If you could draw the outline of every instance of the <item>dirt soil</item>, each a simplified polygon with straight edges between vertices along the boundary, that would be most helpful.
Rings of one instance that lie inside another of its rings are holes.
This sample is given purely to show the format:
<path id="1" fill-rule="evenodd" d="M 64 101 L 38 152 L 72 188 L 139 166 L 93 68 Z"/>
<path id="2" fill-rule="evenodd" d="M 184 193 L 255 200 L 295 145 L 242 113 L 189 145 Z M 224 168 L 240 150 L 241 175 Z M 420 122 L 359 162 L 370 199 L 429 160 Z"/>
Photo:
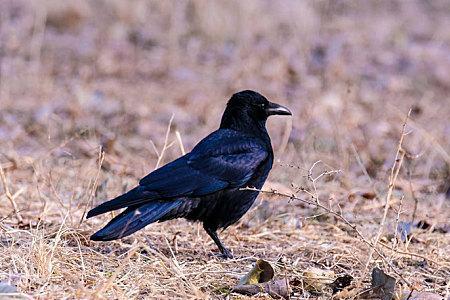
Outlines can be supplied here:
<path id="1" fill-rule="evenodd" d="M 395 278 L 397 295 L 413 290 L 433 292 L 447 299 L 450 295 L 450 7 L 449 1 L 118 1 L 1 0 L 0 9 L 0 281 L 15 286 L 22 296 L 38 299 L 153 299 L 252 298 L 230 291 L 259 258 L 273 264 L 276 278 L 284 278 L 289 282 L 291 299 L 331 299 L 330 290 L 313 292 L 305 287 L 303 272 L 311 266 L 332 271 L 338 276 L 351 275 L 353 284 L 335 298 L 367 297 L 370 293 L 372 268 L 377 267 Z M 89 241 L 89 236 L 109 221 L 112 213 L 85 221 L 84 214 L 88 209 L 131 188 L 150 171 L 190 150 L 199 140 L 217 128 L 228 97 L 243 88 L 259 91 L 271 100 L 288 106 L 293 112 L 293 118 L 272 117 L 268 124 L 276 159 L 268 181 L 253 208 L 239 222 L 219 235 L 236 256 L 231 261 L 218 258 L 216 247 L 199 224 L 176 220 L 152 225 L 123 240 L 102 243 Z M 410 116 L 402 133 L 402 127 L 410 110 Z M 260 300 L 271 296 L 259 293 Z"/>

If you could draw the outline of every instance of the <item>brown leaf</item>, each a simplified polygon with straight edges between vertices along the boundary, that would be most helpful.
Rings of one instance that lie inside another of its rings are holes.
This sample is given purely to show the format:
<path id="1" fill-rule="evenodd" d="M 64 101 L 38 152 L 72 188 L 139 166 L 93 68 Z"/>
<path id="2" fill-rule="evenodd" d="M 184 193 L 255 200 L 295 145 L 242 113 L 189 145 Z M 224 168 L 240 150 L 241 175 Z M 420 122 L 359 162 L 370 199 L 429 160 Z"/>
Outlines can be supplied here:
<path id="1" fill-rule="evenodd" d="M 287 280 L 283 279 L 273 280 L 260 284 L 252 284 L 238 285 L 233 288 L 232 291 L 238 293 L 251 296 L 260 293 L 265 293 L 269 294 L 272 298 L 279 298 L 288 299 L 290 294 L 290 289 Z"/>
<path id="2" fill-rule="evenodd" d="M 335 273 L 331 270 L 326 270 L 314 267 L 311 267 L 303 272 L 303 280 L 305 284 L 305 289 L 311 292 L 319 293 L 323 293 L 327 289 L 331 289 L 331 284 L 335 281 L 336 277 Z"/>
<path id="3" fill-rule="evenodd" d="M 271 280 L 274 276 L 274 271 L 272 266 L 268 262 L 264 260 L 258 259 L 255 264 L 253 268 L 243 277 L 240 279 L 239 284 L 242 285 L 255 284 L 267 282 Z"/>
<path id="4" fill-rule="evenodd" d="M 375 198 L 376 196 L 376 194 L 374 192 L 370 191 L 366 192 L 363 192 L 361 195 L 363 198 L 371 200 Z"/>
<path id="5" fill-rule="evenodd" d="M 395 278 L 392 277 L 384 273 L 381 269 L 375 267 L 372 271 L 372 289 L 375 295 L 376 295 L 382 300 L 391 300 L 394 294 L 395 286 L 396 282 Z"/>

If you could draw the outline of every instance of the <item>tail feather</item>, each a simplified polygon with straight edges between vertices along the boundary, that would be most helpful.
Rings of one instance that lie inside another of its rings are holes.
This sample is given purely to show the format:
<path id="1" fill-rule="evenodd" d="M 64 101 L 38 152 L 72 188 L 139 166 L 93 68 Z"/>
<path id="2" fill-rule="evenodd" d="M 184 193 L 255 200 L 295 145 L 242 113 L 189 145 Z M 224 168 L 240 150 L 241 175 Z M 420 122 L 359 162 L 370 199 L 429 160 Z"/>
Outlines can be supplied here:
<path id="1" fill-rule="evenodd" d="M 128 208 L 123 212 L 114 218 L 102 229 L 92 235 L 90 239 L 96 241 L 109 241 L 125 237 L 141 229 L 147 225 L 164 218 L 164 216 L 183 204 L 183 200 L 176 200 L 167 202 L 155 201 L 139 206 L 133 206 Z"/>
<path id="2" fill-rule="evenodd" d="M 153 192 L 143 191 L 141 187 L 139 186 L 134 188 L 126 193 L 106 202 L 105 202 L 91 210 L 87 214 L 86 218 L 90 218 L 107 212 L 119 209 L 126 207 L 134 206 L 158 198 L 157 194 Z"/>

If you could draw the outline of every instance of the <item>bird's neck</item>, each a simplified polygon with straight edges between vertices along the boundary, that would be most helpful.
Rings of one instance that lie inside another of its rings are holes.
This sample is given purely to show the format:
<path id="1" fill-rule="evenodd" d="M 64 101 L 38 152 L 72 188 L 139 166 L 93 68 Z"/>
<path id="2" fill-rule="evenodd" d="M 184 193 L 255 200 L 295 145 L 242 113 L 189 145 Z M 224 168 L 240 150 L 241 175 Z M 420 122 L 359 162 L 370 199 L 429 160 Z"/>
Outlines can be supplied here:
<path id="1" fill-rule="evenodd" d="M 267 130 L 265 126 L 266 124 L 266 120 L 254 120 L 248 117 L 245 117 L 232 115 L 222 119 L 220 126 L 221 129 L 230 129 L 263 139 L 269 146 L 271 145 L 269 136 Z"/>

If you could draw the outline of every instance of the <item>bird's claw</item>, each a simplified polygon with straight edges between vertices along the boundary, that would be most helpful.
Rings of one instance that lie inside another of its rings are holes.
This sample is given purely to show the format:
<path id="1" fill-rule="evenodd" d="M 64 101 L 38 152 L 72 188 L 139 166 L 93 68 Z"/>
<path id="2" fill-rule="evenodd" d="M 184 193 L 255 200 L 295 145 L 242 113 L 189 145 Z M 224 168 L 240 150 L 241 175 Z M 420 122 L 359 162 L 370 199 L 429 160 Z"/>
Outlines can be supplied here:
<path id="1" fill-rule="evenodd" d="M 234 257 L 230 250 L 226 249 L 224 250 L 220 250 L 220 252 L 214 252 L 210 254 L 210 257 L 214 257 L 222 259 L 233 259 Z"/>
<path id="2" fill-rule="evenodd" d="M 233 257 L 233 255 L 231 251 L 226 248 L 225 248 L 220 252 L 222 253 L 221 256 L 222 258 L 227 259 L 232 259 Z"/>

